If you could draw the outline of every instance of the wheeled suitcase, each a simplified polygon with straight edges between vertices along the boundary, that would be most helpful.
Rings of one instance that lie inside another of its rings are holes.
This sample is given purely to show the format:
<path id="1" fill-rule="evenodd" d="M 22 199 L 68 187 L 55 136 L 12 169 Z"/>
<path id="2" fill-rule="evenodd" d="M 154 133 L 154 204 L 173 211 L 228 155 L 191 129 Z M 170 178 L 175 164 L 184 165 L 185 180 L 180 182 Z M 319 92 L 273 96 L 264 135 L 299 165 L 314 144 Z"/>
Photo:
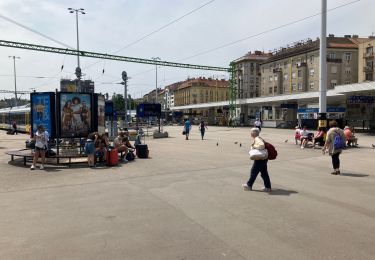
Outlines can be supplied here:
<path id="1" fill-rule="evenodd" d="M 136 153 L 138 158 L 148 158 L 149 153 L 148 146 L 145 144 L 140 144 L 136 146 Z"/>
<path id="2" fill-rule="evenodd" d="M 107 166 L 114 166 L 118 165 L 118 152 L 116 148 L 115 149 L 111 149 L 107 150 L 106 155 L 106 160 Z"/>

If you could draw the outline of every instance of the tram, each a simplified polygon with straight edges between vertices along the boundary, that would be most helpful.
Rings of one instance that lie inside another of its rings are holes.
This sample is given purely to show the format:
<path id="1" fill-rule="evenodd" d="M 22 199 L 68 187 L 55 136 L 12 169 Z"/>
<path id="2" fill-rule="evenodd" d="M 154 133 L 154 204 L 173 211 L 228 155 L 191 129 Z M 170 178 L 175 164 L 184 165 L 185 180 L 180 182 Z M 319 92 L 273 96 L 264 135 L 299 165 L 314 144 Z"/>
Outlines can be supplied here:
<path id="1" fill-rule="evenodd" d="M 7 108 L 0 109 L 0 129 L 7 130 L 11 130 L 12 128 L 12 123 L 15 121 L 17 125 L 17 129 L 19 133 L 20 132 L 29 133 L 30 131 L 31 126 L 30 121 L 30 111 L 31 113 L 30 105 L 25 105 L 23 106 L 22 106 Z"/>

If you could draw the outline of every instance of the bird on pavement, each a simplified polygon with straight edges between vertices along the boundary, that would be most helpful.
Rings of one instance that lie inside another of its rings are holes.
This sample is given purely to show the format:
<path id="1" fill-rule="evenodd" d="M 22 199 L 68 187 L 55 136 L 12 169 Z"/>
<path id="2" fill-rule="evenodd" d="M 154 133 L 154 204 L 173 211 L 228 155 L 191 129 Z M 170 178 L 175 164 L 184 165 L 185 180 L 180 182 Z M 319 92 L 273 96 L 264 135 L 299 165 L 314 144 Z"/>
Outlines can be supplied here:
<path id="1" fill-rule="evenodd" d="M 237 142 L 237 141 L 233 143 L 235 144 L 239 143 Z"/>
<path id="2" fill-rule="evenodd" d="M 242 143 L 240 143 L 240 147 L 242 147 Z"/>
<path id="3" fill-rule="evenodd" d="M 217 141 L 217 147 L 219 145 Z"/>
<path id="4" fill-rule="evenodd" d="M 372 147 L 375 148 L 375 145 L 373 144 L 372 143 Z"/>
<path id="5" fill-rule="evenodd" d="M 288 139 L 287 139 L 283 142 L 287 143 L 288 141 Z"/>

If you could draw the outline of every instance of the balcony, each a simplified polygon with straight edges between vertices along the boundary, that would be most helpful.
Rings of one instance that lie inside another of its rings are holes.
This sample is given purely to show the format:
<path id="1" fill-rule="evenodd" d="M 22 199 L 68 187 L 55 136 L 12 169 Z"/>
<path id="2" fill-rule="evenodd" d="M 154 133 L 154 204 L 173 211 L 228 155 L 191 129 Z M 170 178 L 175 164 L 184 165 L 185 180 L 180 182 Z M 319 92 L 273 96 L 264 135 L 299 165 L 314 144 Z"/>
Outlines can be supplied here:
<path id="1" fill-rule="evenodd" d="M 306 62 L 302 62 L 297 64 L 297 68 L 307 67 L 307 63 Z"/>
<path id="2" fill-rule="evenodd" d="M 273 71 L 273 73 L 281 73 L 282 71 L 282 69 L 280 68 L 274 68 Z"/>
<path id="3" fill-rule="evenodd" d="M 374 53 L 372 52 L 368 52 L 370 53 L 365 53 L 363 54 L 363 58 L 374 58 Z"/>
<path id="4" fill-rule="evenodd" d="M 364 72 L 373 72 L 374 68 L 370 66 L 366 66 L 363 68 Z"/>
<path id="5" fill-rule="evenodd" d="M 342 63 L 342 59 L 340 58 L 331 58 L 327 57 L 327 62 L 336 63 Z"/>

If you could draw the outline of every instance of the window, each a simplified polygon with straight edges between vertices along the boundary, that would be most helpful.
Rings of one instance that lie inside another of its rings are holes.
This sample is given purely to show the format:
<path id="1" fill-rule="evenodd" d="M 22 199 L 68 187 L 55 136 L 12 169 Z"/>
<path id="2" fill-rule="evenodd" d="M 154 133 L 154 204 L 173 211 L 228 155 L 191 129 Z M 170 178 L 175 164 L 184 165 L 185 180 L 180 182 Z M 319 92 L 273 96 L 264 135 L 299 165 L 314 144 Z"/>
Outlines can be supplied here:
<path id="1" fill-rule="evenodd" d="M 272 87 L 269 87 L 269 94 L 272 94 L 272 89 L 273 91 Z"/>
<path id="2" fill-rule="evenodd" d="M 275 82 L 276 81 L 278 80 L 278 76 L 276 74 L 274 77 Z"/>
<path id="3" fill-rule="evenodd" d="M 345 81 L 345 84 L 351 84 L 351 82 L 349 81 Z"/>
<path id="4" fill-rule="evenodd" d="M 295 79 L 296 77 L 296 73 L 294 71 L 292 74 L 292 78 Z"/>
<path id="5" fill-rule="evenodd" d="M 301 82 L 299 82 L 298 85 L 298 90 L 302 90 L 303 88 L 303 86 Z"/>
<path id="6" fill-rule="evenodd" d="M 350 74 L 351 72 L 351 67 L 345 67 L 345 72 L 346 74 Z"/>
<path id="7" fill-rule="evenodd" d="M 336 57 L 336 53 L 329 53 L 328 56 L 328 58 L 333 59 L 337 58 Z"/>
<path id="8" fill-rule="evenodd" d="M 314 84 L 315 86 L 314 82 L 310 82 L 309 84 L 309 88 L 312 89 L 314 89 Z"/>
<path id="9" fill-rule="evenodd" d="M 337 80 L 331 80 L 330 86 L 332 87 L 330 88 L 334 88 L 337 84 Z"/>
<path id="10" fill-rule="evenodd" d="M 274 71 L 273 70 L 273 66 L 270 66 L 269 71 L 270 72 Z"/>
<path id="11" fill-rule="evenodd" d="M 284 79 L 287 80 L 288 78 L 288 74 L 286 72 L 284 75 Z"/>
<path id="12" fill-rule="evenodd" d="M 298 77 L 302 77 L 302 70 L 298 70 Z"/>
<path id="13" fill-rule="evenodd" d="M 288 63 L 289 62 L 284 62 L 284 68 L 286 68 Z"/>
<path id="14" fill-rule="evenodd" d="M 314 61 L 314 55 L 311 55 L 310 58 L 310 63 L 313 63 Z"/>
<path id="15" fill-rule="evenodd" d="M 297 84 L 292 84 L 292 88 L 293 90 L 297 90 L 296 85 Z"/>
<path id="16" fill-rule="evenodd" d="M 373 47 L 371 46 L 372 47 L 367 47 L 366 50 L 366 54 L 373 54 Z"/>
<path id="17" fill-rule="evenodd" d="M 277 93 L 277 86 L 274 86 L 274 93 Z"/>
<path id="18" fill-rule="evenodd" d="M 345 60 L 347 61 L 351 61 L 352 59 L 352 53 L 345 53 Z"/>
<path id="19" fill-rule="evenodd" d="M 331 72 L 332 74 L 336 74 L 337 72 L 337 66 L 332 66 L 331 68 Z"/>
<path id="20" fill-rule="evenodd" d="M 273 76 L 269 76 L 269 81 L 272 82 L 273 80 Z"/>
<path id="21" fill-rule="evenodd" d="M 365 76 L 365 80 L 368 81 L 373 81 L 373 74 L 371 73 L 367 73 Z"/>

